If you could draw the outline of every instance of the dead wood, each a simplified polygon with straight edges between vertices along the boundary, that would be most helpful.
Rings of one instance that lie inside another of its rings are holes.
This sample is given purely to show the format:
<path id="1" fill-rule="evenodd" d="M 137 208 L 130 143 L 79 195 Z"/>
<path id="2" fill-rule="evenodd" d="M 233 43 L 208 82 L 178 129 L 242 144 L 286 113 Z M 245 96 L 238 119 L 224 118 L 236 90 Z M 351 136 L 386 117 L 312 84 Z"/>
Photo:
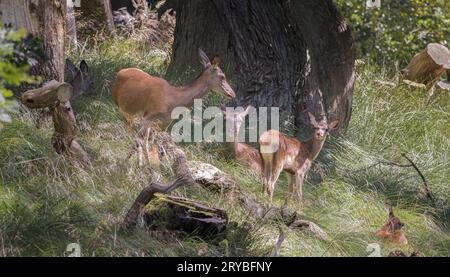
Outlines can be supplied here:
<path id="1" fill-rule="evenodd" d="M 282 228 L 279 229 L 280 233 L 280 234 L 276 243 L 270 255 L 270 257 L 278 257 L 280 252 L 281 246 L 285 239 L 285 235 L 282 229 Z"/>
<path id="2" fill-rule="evenodd" d="M 168 195 L 156 194 L 154 200 L 145 208 L 144 217 L 144 221 L 147 227 L 151 230 L 167 230 L 180 231 L 187 234 L 194 234 L 205 238 L 214 237 L 216 240 L 218 236 L 224 235 L 228 221 L 228 217 L 226 212 L 216 208 L 210 207 L 205 204 L 195 200 L 172 196 Z"/>
<path id="3" fill-rule="evenodd" d="M 179 187 L 190 183 L 191 181 L 190 176 L 185 176 L 177 179 L 168 185 L 161 184 L 156 182 L 151 184 L 145 188 L 143 190 L 138 196 L 125 216 L 123 224 L 126 229 L 130 229 L 136 225 L 139 217 L 142 213 L 145 207 L 154 197 L 156 193 L 161 193 L 165 194 L 171 192 Z"/>
<path id="4" fill-rule="evenodd" d="M 327 241 L 329 240 L 327 233 L 316 224 L 310 221 L 302 220 L 296 220 L 288 227 L 293 230 L 298 229 L 303 229 L 307 230 L 318 238 L 322 240 Z"/>
<path id="5" fill-rule="evenodd" d="M 365 171 L 367 171 L 377 166 L 382 165 L 392 166 L 396 167 L 407 168 L 411 167 L 414 168 L 422 180 L 423 184 L 423 188 L 422 190 L 423 192 L 426 196 L 428 198 L 434 202 L 434 197 L 430 189 L 427 181 L 425 177 L 421 171 L 418 167 L 410 158 L 405 155 L 407 154 L 401 154 L 407 161 L 408 159 L 409 164 L 400 164 L 395 162 L 383 160 L 378 161 L 364 168 L 359 169 L 351 171 L 346 171 L 345 174 L 348 175 L 356 174 Z"/>
<path id="6" fill-rule="evenodd" d="M 403 157 L 408 160 L 413 168 L 414 168 L 421 178 L 423 182 L 423 192 L 430 200 L 434 202 L 434 197 L 431 191 L 430 191 L 428 183 L 425 177 L 418 167 L 406 154 L 402 154 Z"/>
<path id="7" fill-rule="evenodd" d="M 406 68 L 402 72 L 405 79 L 418 83 L 424 84 L 428 86 L 433 86 L 447 70 L 450 70 L 450 52 L 445 46 L 435 43 L 430 43 L 425 49 L 413 57 L 413 58 Z"/>
<path id="8" fill-rule="evenodd" d="M 295 211 L 290 211 L 286 205 L 282 207 L 277 207 L 266 204 L 259 203 L 254 197 L 240 190 L 233 180 L 226 174 L 212 165 L 199 162 L 193 162 L 190 166 L 193 178 L 198 183 L 204 188 L 209 190 L 228 194 L 228 197 L 236 199 L 241 206 L 248 212 L 249 216 L 255 220 L 265 220 L 282 221 L 284 225 L 288 226 L 290 230 L 307 230 L 312 234 L 322 240 L 328 240 L 328 234 L 315 223 L 300 218 L 302 217 Z"/>
<path id="9" fill-rule="evenodd" d="M 51 112 L 54 125 L 54 133 L 51 140 L 53 146 L 58 154 L 66 154 L 73 160 L 78 162 L 83 165 L 87 166 L 91 165 L 90 158 L 88 154 L 75 139 L 77 132 L 77 126 L 76 121 L 70 102 L 70 100 L 73 94 L 73 87 L 67 83 L 61 83 L 53 80 L 43 87 L 37 89 L 26 91 L 22 96 L 22 103 L 26 106 L 32 109 L 41 108 L 49 108 Z"/>

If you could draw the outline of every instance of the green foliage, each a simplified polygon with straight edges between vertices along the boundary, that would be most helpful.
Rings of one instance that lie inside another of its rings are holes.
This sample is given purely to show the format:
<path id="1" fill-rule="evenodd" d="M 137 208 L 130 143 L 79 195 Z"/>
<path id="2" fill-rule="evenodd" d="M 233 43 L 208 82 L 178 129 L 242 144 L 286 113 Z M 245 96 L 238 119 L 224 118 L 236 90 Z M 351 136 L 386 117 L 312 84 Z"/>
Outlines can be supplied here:
<path id="1" fill-rule="evenodd" d="M 16 106 L 16 102 L 10 99 L 13 95 L 12 87 L 35 82 L 37 79 L 28 75 L 29 67 L 37 63 L 37 57 L 42 56 L 43 52 L 38 41 L 27 35 L 27 31 L 24 29 L 15 30 L 8 26 L 4 26 L 0 21 L 0 122 L 9 122 L 12 120 L 6 112 Z"/>
<path id="2" fill-rule="evenodd" d="M 367 57 L 375 61 L 385 62 L 392 61 L 399 61 L 402 65 L 408 62 L 410 58 L 425 47 L 429 43 L 434 42 L 449 46 L 450 40 L 450 1 L 446 0 L 381 0 L 381 9 L 366 9 L 366 0 L 334 0 L 341 12 L 348 20 L 353 29 L 353 33 L 356 41 L 357 52 L 359 57 Z"/>

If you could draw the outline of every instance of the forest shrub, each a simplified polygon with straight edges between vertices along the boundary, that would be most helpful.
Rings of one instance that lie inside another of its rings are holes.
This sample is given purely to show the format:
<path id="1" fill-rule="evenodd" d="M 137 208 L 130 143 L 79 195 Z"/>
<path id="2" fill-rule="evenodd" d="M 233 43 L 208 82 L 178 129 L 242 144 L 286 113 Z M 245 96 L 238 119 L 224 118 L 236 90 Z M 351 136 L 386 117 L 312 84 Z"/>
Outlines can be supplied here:
<path id="1" fill-rule="evenodd" d="M 382 62 L 391 61 L 398 61 L 403 65 L 409 61 L 412 56 L 421 50 L 429 43 L 433 42 L 440 43 L 447 46 L 450 41 L 450 1 L 446 0 L 381 0 L 381 8 L 377 9 L 366 9 L 366 0 L 334 0 L 341 12 L 347 19 L 352 27 L 356 43 L 358 57 L 365 57 Z"/>

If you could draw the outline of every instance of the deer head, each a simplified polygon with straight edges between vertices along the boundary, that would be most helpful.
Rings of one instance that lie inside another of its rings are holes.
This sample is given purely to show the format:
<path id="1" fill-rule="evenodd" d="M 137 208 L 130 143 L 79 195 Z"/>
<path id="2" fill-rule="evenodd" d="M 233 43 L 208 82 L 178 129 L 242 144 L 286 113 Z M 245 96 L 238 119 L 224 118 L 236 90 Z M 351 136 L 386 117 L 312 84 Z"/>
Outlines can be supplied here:
<path id="1" fill-rule="evenodd" d="M 230 131 L 233 135 L 235 139 L 238 136 L 240 128 L 245 119 L 245 118 L 250 111 L 253 107 L 249 105 L 246 109 L 241 112 L 234 112 L 228 111 L 223 107 L 221 107 L 223 114 L 224 114 L 227 128 L 227 131 Z"/>
<path id="2" fill-rule="evenodd" d="M 89 89 L 93 82 L 92 81 L 90 70 L 86 62 L 82 60 L 78 69 L 71 60 L 67 59 L 66 62 L 66 67 L 71 75 L 68 82 L 72 85 L 74 98 L 86 93 Z"/>
<path id="3" fill-rule="evenodd" d="M 330 131 L 331 131 L 338 128 L 339 124 L 339 119 L 336 119 L 332 121 L 328 124 L 326 117 L 325 117 L 317 123 L 316 117 L 311 113 L 309 111 L 308 113 L 310 120 L 310 121 L 314 128 L 314 138 L 320 141 L 321 141 L 325 140 Z"/>
<path id="4" fill-rule="evenodd" d="M 214 56 L 214 58 L 210 60 L 206 54 L 202 49 L 199 49 L 199 57 L 202 64 L 204 68 L 203 74 L 206 74 L 208 88 L 227 97 L 231 98 L 235 98 L 236 94 L 229 84 L 227 80 L 225 75 L 219 66 L 220 60 L 218 56 Z"/>

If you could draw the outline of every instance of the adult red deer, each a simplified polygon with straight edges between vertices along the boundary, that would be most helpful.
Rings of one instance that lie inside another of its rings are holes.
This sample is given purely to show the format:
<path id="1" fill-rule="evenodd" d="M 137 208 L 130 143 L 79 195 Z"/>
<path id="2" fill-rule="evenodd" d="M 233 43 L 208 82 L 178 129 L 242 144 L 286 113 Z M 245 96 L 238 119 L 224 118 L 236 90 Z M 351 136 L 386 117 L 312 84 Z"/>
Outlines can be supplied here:
<path id="1" fill-rule="evenodd" d="M 259 174 L 262 174 L 261 157 L 259 151 L 255 148 L 245 143 L 239 141 L 239 130 L 247 115 L 253 107 L 248 106 L 246 110 L 242 112 L 234 112 L 223 110 L 226 122 L 227 130 L 227 140 L 226 144 L 227 150 L 238 163 L 246 167 Z"/>
<path id="2" fill-rule="evenodd" d="M 141 130 L 148 129 L 151 123 L 156 124 L 161 130 L 165 130 L 172 122 L 171 113 L 174 108 L 182 106 L 187 107 L 191 107 L 196 99 L 202 98 L 211 90 L 231 98 L 235 98 L 235 93 L 229 84 L 224 73 L 219 66 L 219 59 L 216 55 L 211 61 L 203 50 L 199 49 L 199 57 L 204 69 L 201 75 L 189 85 L 179 87 L 173 86 L 164 79 L 152 76 L 136 68 L 129 68 L 119 71 L 114 82 L 112 95 L 114 103 L 118 106 L 119 111 L 125 118 L 131 127 L 134 117 L 142 117 Z M 145 139 L 146 143 L 149 139 Z"/>
<path id="3" fill-rule="evenodd" d="M 291 137 L 289 137 L 277 131 L 270 130 L 261 135 L 259 142 L 263 169 L 263 189 L 268 193 L 270 202 L 272 202 L 273 194 L 276 182 L 280 174 L 283 169 L 287 174 L 289 185 L 289 198 L 291 204 L 294 190 L 294 177 L 296 177 L 298 202 L 298 211 L 302 206 L 302 187 L 303 179 L 310 167 L 312 163 L 319 154 L 330 131 L 337 128 L 339 124 L 339 119 L 334 120 L 328 125 L 326 117 L 318 122 L 313 114 L 308 113 L 312 124 L 314 128 L 314 133 L 309 139 L 303 142 Z"/>

